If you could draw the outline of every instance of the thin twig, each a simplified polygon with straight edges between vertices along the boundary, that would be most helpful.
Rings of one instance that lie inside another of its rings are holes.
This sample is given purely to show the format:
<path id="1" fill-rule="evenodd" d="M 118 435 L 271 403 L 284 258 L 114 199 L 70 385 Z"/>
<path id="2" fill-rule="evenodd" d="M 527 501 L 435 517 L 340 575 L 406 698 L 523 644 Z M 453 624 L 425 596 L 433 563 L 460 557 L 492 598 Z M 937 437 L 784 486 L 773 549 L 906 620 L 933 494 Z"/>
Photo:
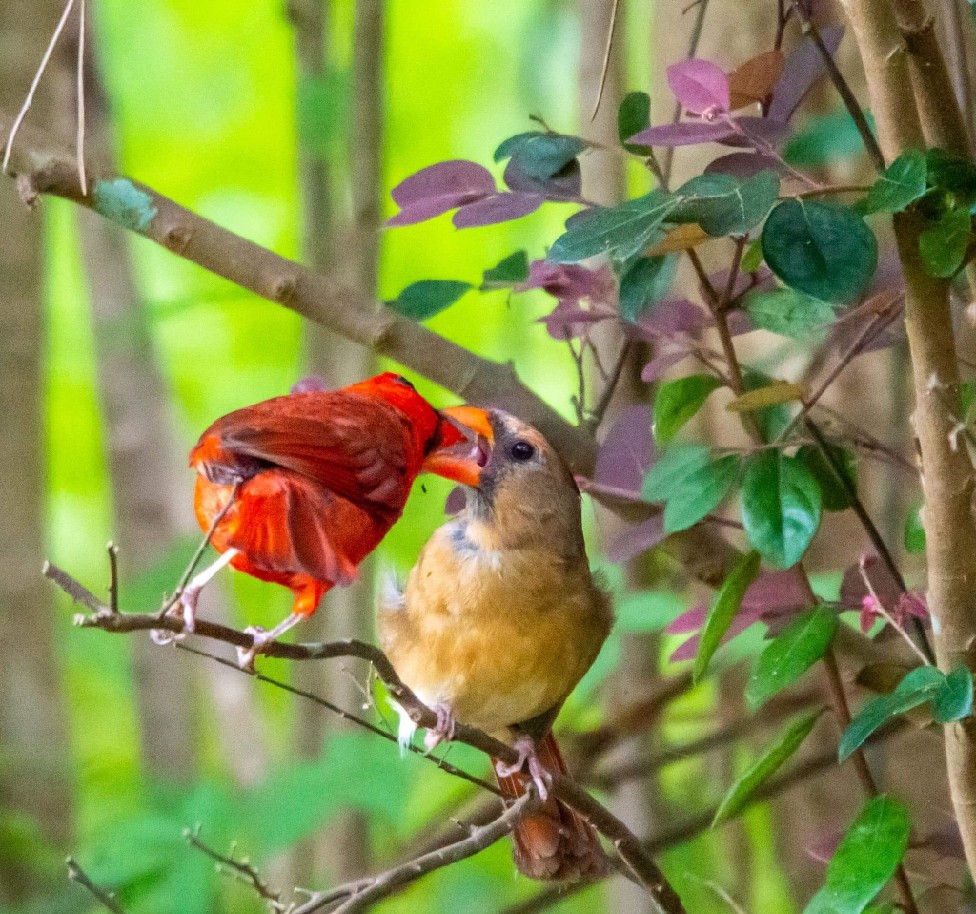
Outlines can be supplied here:
<path id="1" fill-rule="evenodd" d="M 241 483 L 238 479 L 234 484 L 227 502 L 214 517 L 204 537 L 195 551 L 188 566 L 184 571 L 171 598 L 165 602 L 158 615 L 163 616 L 175 606 L 194 573 L 204 553 L 211 543 L 214 533 L 223 519 L 234 504 Z"/>
<path id="2" fill-rule="evenodd" d="M 365 909 L 407 885 L 437 870 L 475 855 L 509 834 L 520 818 L 539 806 L 540 800 L 533 786 L 490 824 L 472 827 L 469 835 L 447 846 L 401 864 L 373 877 L 354 881 L 326 892 L 316 893 L 306 902 L 293 909 L 292 914 L 312 914 L 323 911 L 327 906 L 335 914 L 351 914 Z"/>
<path id="3" fill-rule="evenodd" d="M 79 13 L 79 32 L 77 58 L 77 114 L 76 137 L 76 153 L 79 181 L 83 197 L 88 194 L 85 160 L 85 143 L 86 121 L 84 79 L 85 42 L 87 18 L 86 9 L 86 0 L 80 0 Z"/>
<path id="4" fill-rule="evenodd" d="M 312 702 L 328 710 L 341 718 L 393 743 L 398 743 L 397 737 L 366 719 L 346 710 L 315 694 L 259 672 L 251 673 L 230 660 L 211 653 L 194 648 L 182 642 L 175 642 L 177 649 L 212 660 L 228 668 Z M 435 756 L 426 750 L 410 743 L 405 749 L 430 762 L 446 773 L 466 781 L 497 796 L 501 793 L 495 785 L 473 775 Z"/>
<path id="5" fill-rule="evenodd" d="M 838 68 L 817 27 L 811 19 L 801 0 L 792 0 L 792 5 L 802 24 L 802 29 L 805 34 L 809 35 L 822 59 L 830 79 L 841 98 L 855 124 L 874 167 L 880 172 L 886 168 L 885 158 L 872 132 L 862 109 L 845 78 Z"/>
<path id="6" fill-rule="evenodd" d="M 108 588 L 109 598 L 109 608 L 112 613 L 118 613 L 119 609 L 119 605 L 118 601 L 119 595 L 118 548 L 114 543 L 110 542 L 106 546 L 109 559 L 110 569 L 110 580 Z"/>
<path id="7" fill-rule="evenodd" d="M 611 375 L 605 384 L 599 401 L 591 414 L 589 421 L 590 426 L 595 430 L 599 427 L 612 400 L 634 346 L 634 341 L 628 338 L 624 343 L 619 353 Z"/>
<path id="8" fill-rule="evenodd" d="M 841 676 L 833 649 L 828 647 L 823 657 L 827 688 L 838 724 L 842 732 L 851 725 L 851 715 Z M 850 755 L 866 796 L 871 799 L 879 796 L 878 786 L 868 766 L 863 747 L 860 747 Z M 919 914 L 903 864 L 899 863 L 895 873 L 895 880 L 904 910 L 909 914 Z"/>
<path id="9" fill-rule="evenodd" d="M 281 912 L 287 911 L 290 905 L 282 901 L 282 892 L 276 892 L 267 884 L 247 858 L 237 860 L 233 855 L 233 848 L 230 855 L 222 854 L 202 841 L 200 837 L 200 826 L 198 825 L 193 829 L 184 829 L 183 836 L 190 845 L 215 861 L 219 870 L 227 871 L 238 880 L 250 886 L 261 899 L 267 901 L 274 911 Z"/>
<path id="10" fill-rule="evenodd" d="M 606 43 L 597 95 L 590 119 L 591 122 L 595 120 L 602 100 L 609 68 L 619 5 L 619 0 L 613 0 L 613 5 L 611 11 Z"/>
<path id="11" fill-rule="evenodd" d="M 710 0 L 699 0 L 696 20 L 693 25 L 687 52 L 686 59 L 693 58 L 697 52 L 704 28 L 705 17 Z M 669 190 L 674 158 L 674 147 L 666 147 L 660 169 L 660 182 L 663 189 Z M 680 101 L 676 100 L 672 114 L 671 124 L 676 124 L 681 118 L 682 107 Z"/>
<path id="12" fill-rule="evenodd" d="M 829 446 L 818 425 L 807 416 L 804 420 L 804 424 L 816 442 L 825 461 L 844 490 L 856 515 L 883 563 L 902 593 L 907 593 L 907 584 L 897 564 L 880 531 L 869 514 L 846 467 L 833 449 Z M 912 617 L 914 631 L 923 653 L 930 663 L 934 663 L 935 658 L 923 625 L 919 619 Z"/>
<path id="13" fill-rule="evenodd" d="M 911 650 L 921 661 L 924 666 L 931 666 L 935 664 L 927 658 L 904 628 L 894 618 L 885 608 L 874 587 L 867 572 L 866 557 L 863 555 L 859 563 L 859 568 L 862 580 L 868 593 L 873 600 L 875 609 L 905 641 Z"/>
<path id="14" fill-rule="evenodd" d="M 32 105 L 34 96 L 44 72 L 49 62 L 55 47 L 63 31 L 74 5 L 74 0 L 67 0 L 64 10 L 58 22 L 38 68 L 35 74 L 24 102 L 15 118 L 9 133 L 2 162 L 2 171 L 7 174 L 10 161 L 14 142 L 21 125 Z"/>
<path id="15" fill-rule="evenodd" d="M 67 857 L 66 862 L 69 880 L 82 886 L 102 905 L 114 914 L 126 914 L 125 910 L 119 903 L 112 894 L 94 883 L 82 868 L 72 857 Z"/>
<path id="16" fill-rule="evenodd" d="M 621 856 L 641 879 L 666 914 L 681 914 L 680 900 L 675 907 L 670 901 L 678 898 L 653 859 L 641 850 L 639 841 L 625 825 L 569 778 L 555 776 L 552 783 L 552 794 L 586 817 L 598 831 L 614 842 Z M 400 678 L 388 658 L 378 647 L 355 639 L 314 644 L 292 644 L 273 642 L 266 649 L 267 655 L 298 659 L 322 659 L 351 656 L 370 661 L 393 699 L 419 727 L 431 729 L 437 725 L 437 715 L 419 699 Z M 76 616 L 74 622 L 81 627 L 92 627 L 115 633 L 160 629 L 178 632 L 182 630 L 182 620 L 153 613 L 112 613 L 89 591 L 60 569 L 48 564 L 45 573 L 68 593 L 86 595 L 91 599 L 83 601 L 92 611 L 91 615 Z M 512 747 L 473 727 L 458 723 L 453 739 L 473 747 L 496 759 L 511 764 L 518 760 L 518 754 Z M 195 629 L 196 634 L 241 647 L 253 648 L 254 635 L 198 619 Z"/>

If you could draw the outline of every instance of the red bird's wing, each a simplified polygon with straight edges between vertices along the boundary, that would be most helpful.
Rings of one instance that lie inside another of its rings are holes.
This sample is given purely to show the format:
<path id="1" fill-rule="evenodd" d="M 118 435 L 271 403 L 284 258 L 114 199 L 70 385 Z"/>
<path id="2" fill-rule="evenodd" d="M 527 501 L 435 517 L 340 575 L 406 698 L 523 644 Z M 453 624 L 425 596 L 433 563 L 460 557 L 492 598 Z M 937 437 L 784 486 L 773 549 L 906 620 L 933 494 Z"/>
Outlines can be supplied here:
<path id="1" fill-rule="evenodd" d="M 318 392 L 280 397 L 235 411 L 219 419 L 202 437 L 190 459 L 195 463 L 221 463 L 227 466 L 250 465 L 252 472 L 280 466 L 316 481 L 329 490 L 367 508 L 400 514 L 422 457 L 404 413 L 379 399 L 339 391 L 330 393 Z"/>
<path id="2" fill-rule="evenodd" d="M 257 567 L 280 573 L 303 572 L 318 580 L 346 586 L 358 577 L 358 562 L 372 550 L 386 532 L 386 525 L 369 516 L 368 512 L 337 497 L 313 480 L 289 470 L 270 470 L 248 481 L 239 492 L 229 526 L 227 545 L 239 550 Z"/>

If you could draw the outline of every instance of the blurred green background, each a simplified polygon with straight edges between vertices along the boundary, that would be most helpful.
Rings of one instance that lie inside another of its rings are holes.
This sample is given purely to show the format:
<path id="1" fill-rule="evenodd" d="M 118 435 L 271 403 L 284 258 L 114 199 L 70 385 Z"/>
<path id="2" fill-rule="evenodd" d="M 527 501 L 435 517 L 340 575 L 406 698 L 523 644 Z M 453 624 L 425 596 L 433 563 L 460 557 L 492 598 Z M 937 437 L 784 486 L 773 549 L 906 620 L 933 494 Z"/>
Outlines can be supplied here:
<path id="1" fill-rule="evenodd" d="M 72 628 L 70 601 L 58 595 L 54 634 L 67 741 L 57 752 L 58 770 L 33 769 L 35 791 L 68 782 L 68 839 L 52 840 L 28 807 L 3 810 L 0 853 L 10 913 L 93 910 L 92 898 L 65 880 L 63 856 L 68 851 L 135 914 L 262 911 L 262 902 L 185 843 L 182 830 L 198 826 L 209 845 L 250 857 L 272 885 L 323 888 L 343 874 L 344 849 L 312 847 L 349 833 L 349 809 L 360 810 L 368 863 L 376 870 L 456 810 L 470 792 L 465 785 L 366 733 L 330 731 L 313 754 L 301 751 L 302 705 L 285 693 L 183 652 L 156 650 L 185 692 L 154 696 L 164 702 L 188 702 L 189 732 L 169 734 L 195 757 L 189 769 L 162 777 L 147 768 L 141 742 L 134 639 Z M 349 218 L 354 2 L 334 0 L 329 15 L 331 69 L 321 81 L 303 83 L 296 71 L 293 29 L 281 1 L 103 0 L 94 4 L 93 39 L 109 97 L 121 170 L 210 219 L 291 259 L 302 256 L 299 151 L 329 158 L 338 221 Z M 390 187 L 425 165 L 451 158 L 470 158 L 492 167 L 491 154 L 501 139 L 532 127 L 527 115 L 539 114 L 556 129 L 577 130 L 581 17 L 577 5 L 561 0 L 390 0 L 385 9 L 383 215 L 393 214 Z M 180 487 L 166 495 L 188 512 L 193 485 L 183 457 L 201 430 L 224 411 L 282 393 L 307 370 L 306 334 L 301 319 L 139 239 L 130 237 L 138 302 L 163 379 L 175 442 L 170 456 Z M 43 201 L 44 255 L 45 554 L 102 595 L 107 581 L 106 542 L 117 537 L 91 308 L 96 285 L 86 271 L 76 207 L 61 200 Z M 572 209 L 550 204 L 529 218 L 489 228 L 456 231 L 446 217 L 380 234 L 379 294 L 388 299 L 417 279 L 450 278 L 479 283 L 483 271 L 520 247 L 540 258 Z M 552 305 L 542 294 L 472 293 L 429 325 L 488 358 L 514 361 L 522 378 L 569 417 L 576 376 L 568 354 L 535 320 Z M 735 881 L 752 911 L 793 911 L 769 831 L 769 811 L 760 807 L 739 824 L 668 852 L 664 864 L 696 913 L 730 909 L 709 883 Z M 505 841 L 476 858 L 440 871 L 383 906 L 390 911 L 492 911 L 534 894 L 538 887 L 515 875 Z M 629 617 L 564 717 L 564 729 L 597 723 L 627 629 L 656 629 L 686 606 L 684 597 L 661 594 L 657 619 Z M 442 515 L 447 485 L 430 480 L 416 489 L 405 516 L 379 550 L 377 565 L 405 571 Z M 700 758 L 666 769 L 654 807 L 663 815 L 685 819 L 721 796 L 715 765 Z M 196 540 L 188 533 L 161 546 L 146 570 L 122 576 L 123 609 L 152 610 L 174 582 Z M 272 625 L 288 611 L 289 593 L 238 575 L 223 575 L 232 623 Z M 627 4 L 628 89 L 646 89 L 650 80 L 651 2 Z M 662 729 L 665 740 L 701 733 L 715 704 L 707 686 L 672 706 Z M 629 910 L 606 884 L 563 901 L 558 910 Z M 3 758 L 31 771 L 32 745 L 5 745 Z M 483 774 L 488 768 L 479 756 L 454 747 L 448 759 Z M 291 681 L 296 669 L 264 658 L 261 671 Z M 638 642 L 655 668 L 662 649 L 657 637 Z M 37 23 L 32 58 L 38 60 L 51 28 Z M 439 405 L 455 399 L 417 378 L 419 388 Z M 735 869 L 746 843 L 751 870 Z M 24 83 L 4 89 L 8 100 L 27 91 Z M 343 675 L 366 682 L 361 668 Z"/>

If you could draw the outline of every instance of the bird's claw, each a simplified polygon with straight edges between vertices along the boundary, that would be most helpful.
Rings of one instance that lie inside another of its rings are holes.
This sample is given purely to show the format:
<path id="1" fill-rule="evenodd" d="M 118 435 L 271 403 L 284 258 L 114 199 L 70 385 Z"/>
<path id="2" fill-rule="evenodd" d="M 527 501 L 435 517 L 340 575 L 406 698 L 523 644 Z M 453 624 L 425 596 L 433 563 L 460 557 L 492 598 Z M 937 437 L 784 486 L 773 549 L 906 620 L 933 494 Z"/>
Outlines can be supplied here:
<path id="1" fill-rule="evenodd" d="M 179 595 L 179 599 L 165 611 L 164 617 L 175 618 L 182 620 L 182 632 L 174 632 L 168 629 L 154 629 L 150 631 L 151 638 L 154 643 L 162 646 L 177 641 L 183 640 L 187 634 L 192 634 L 195 630 L 196 606 L 201 588 L 190 585 Z"/>
<path id="2" fill-rule="evenodd" d="M 237 647 L 238 665 L 244 670 L 253 672 L 255 658 L 257 654 L 262 652 L 265 647 L 275 639 L 274 633 L 270 632 L 259 626 L 251 626 L 244 629 L 244 633 L 252 636 L 252 644 L 249 648 Z"/>
<path id="3" fill-rule="evenodd" d="M 440 742 L 454 740 L 456 721 L 452 709 L 449 704 L 439 702 L 433 708 L 437 718 L 435 727 L 426 731 L 424 738 L 424 744 L 429 751 L 435 748 Z"/>
<path id="4" fill-rule="evenodd" d="M 540 799 L 544 801 L 548 798 L 552 777 L 550 773 L 543 766 L 538 757 L 534 740 L 527 736 L 520 736 L 516 741 L 513 747 L 519 755 L 516 762 L 510 765 L 500 761 L 496 761 L 495 768 L 497 775 L 504 778 L 510 777 L 522 771 L 523 767 L 528 766 L 528 772 L 536 786 Z"/>

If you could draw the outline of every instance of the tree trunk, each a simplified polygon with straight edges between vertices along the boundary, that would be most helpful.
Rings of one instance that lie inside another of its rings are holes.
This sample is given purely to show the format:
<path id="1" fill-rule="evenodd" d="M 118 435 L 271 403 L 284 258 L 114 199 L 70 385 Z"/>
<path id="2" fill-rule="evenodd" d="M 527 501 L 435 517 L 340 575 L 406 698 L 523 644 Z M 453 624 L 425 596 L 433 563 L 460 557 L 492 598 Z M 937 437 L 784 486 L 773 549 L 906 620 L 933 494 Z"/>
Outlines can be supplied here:
<path id="1" fill-rule="evenodd" d="M 43 562 L 46 503 L 44 440 L 44 237 L 42 212 L 30 210 L 20 201 L 12 181 L 0 188 L 0 220 L 6 237 L 0 251 L 0 375 L 4 383 L 0 420 L 0 503 L 0 556 L 4 569 L 0 590 L 0 739 L 5 759 L 0 769 L 0 806 L 8 813 L 35 821 L 43 837 L 64 852 L 72 831 L 72 796 L 69 780 L 71 756 L 55 628 L 55 606 L 51 588 L 39 573 Z M 11 0 L 3 5 L 0 21 L 0 106 L 13 111 L 20 107 L 62 8 L 61 0 Z M 27 860 L 0 853 L 0 903 L 21 901 L 37 886 Z M 30 116 L 33 122 L 56 131 L 50 82 L 40 87 Z M 51 66 L 59 65 L 60 53 Z"/>
<path id="2" fill-rule="evenodd" d="M 356 3 L 354 34 L 352 125 L 349 140 L 349 189 L 352 205 L 351 224 L 341 227 L 334 200 L 340 197 L 333 186 L 340 169 L 320 155 L 305 150 L 300 161 L 301 198 L 303 210 L 303 256 L 307 265 L 324 272 L 343 273 L 347 283 L 371 298 L 376 296 L 382 185 L 383 68 L 385 3 L 381 0 Z M 321 840 L 307 843 L 295 856 L 296 883 L 305 884 L 323 866 L 337 882 L 353 878 L 370 869 L 368 821 L 360 813 L 351 813 L 334 822 Z M 358 582 L 347 588 L 335 588 L 325 597 L 321 611 L 313 618 L 318 638 L 351 637 L 369 639 L 372 633 L 374 578 L 371 561 L 366 560 Z M 310 369 L 335 387 L 361 380 L 374 372 L 374 354 L 341 338 L 319 325 L 308 325 L 308 356 Z M 330 4 L 321 0 L 293 0 L 289 8 L 294 26 L 300 80 L 322 80 L 330 71 L 329 17 Z M 302 664 L 296 674 L 302 688 L 322 692 L 342 706 L 354 708 L 364 700 L 354 680 L 336 664 Z M 297 707 L 295 747 L 300 756 L 315 757 L 323 752 L 323 742 L 330 733 L 345 732 L 346 727 L 322 709 L 305 702 Z"/>

